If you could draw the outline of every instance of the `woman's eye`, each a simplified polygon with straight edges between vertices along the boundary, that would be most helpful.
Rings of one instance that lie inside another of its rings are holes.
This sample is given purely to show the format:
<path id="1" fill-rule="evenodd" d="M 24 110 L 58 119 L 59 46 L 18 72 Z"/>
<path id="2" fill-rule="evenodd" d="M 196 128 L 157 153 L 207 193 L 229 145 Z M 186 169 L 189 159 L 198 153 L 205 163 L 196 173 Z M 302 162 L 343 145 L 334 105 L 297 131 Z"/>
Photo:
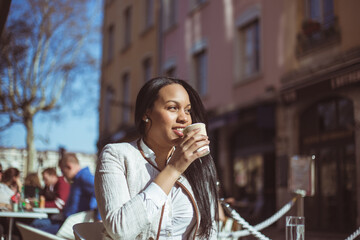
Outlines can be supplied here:
<path id="1" fill-rule="evenodd" d="M 170 106 L 169 108 L 168 106 L 168 110 L 176 110 L 178 108 L 174 106 Z"/>
<path id="2" fill-rule="evenodd" d="M 185 112 L 189 114 L 191 113 L 191 109 L 186 109 Z"/>

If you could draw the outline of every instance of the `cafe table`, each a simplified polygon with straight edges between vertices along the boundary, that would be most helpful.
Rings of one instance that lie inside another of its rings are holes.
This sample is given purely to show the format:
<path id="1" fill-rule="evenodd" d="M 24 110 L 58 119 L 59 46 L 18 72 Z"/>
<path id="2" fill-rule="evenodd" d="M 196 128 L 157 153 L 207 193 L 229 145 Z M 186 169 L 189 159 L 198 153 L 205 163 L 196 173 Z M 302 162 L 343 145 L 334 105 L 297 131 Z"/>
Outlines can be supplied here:
<path id="1" fill-rule="evenodd" d="M 60 213 L 60 212 L 58 208 L 32 208 L 32 211 L 35 212 L 43 213 L 52 214 L 56 214 Z"/>
<path id="2" fill-rule="evenodd" d="M 44 212 L 25 211 L 21 212 L 5 211 L 0 211 L 0 217 L 4 217 L 9 218 L 9 228 L 8 239 L 11 240 L 12 236 L 12 230 L 14 218 L 47 218 L 48 216 L 48 214 Z"/>

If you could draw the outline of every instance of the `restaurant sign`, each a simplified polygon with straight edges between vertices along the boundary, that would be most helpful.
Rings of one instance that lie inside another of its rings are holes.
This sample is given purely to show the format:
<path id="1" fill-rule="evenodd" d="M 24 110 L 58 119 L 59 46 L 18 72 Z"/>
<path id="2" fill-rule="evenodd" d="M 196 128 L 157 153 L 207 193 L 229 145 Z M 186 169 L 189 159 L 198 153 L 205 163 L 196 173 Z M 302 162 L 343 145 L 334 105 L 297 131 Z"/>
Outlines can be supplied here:
<path id="1" fill-rule="evenodd" d="M 360 82 L 360 70 L 356 70 L 356 71 L 351 72 L 331 79 L 331 85 L 332 89 L 334 89 L 345 86 L 350 85 L 357 82 Z"/>
<path id="2" fill-rule="evenodd" d="M 301 99 L 307 98 L 316 95 L 320 92 L 328 92 L 336 90 L 340 88 L 345 87 L 351 86 L 360 83 L 360 69 L 355 69 L 357 70 L 350 71 L 346 73 L 338 74 L 334 74 L 330 77 L 321 77 L 312 79 L 312 84 L 305 84 L 302 86 L 293 87 L 286 90 L 283 90 L 281 94 L 281 98 L 283 102 L 289 104 Z"/>
<path id="3" fill-rule="evenodd" d="M 290 158 L 289 177 L 289 182 L 288 187 L 290 192 L 299 193 L 305 193 L 306 196 L 313 196 L 315 193 L 315 167 L 314 163 L 315 159 L 315 155 L 303 156 L 296 155 Z"/>

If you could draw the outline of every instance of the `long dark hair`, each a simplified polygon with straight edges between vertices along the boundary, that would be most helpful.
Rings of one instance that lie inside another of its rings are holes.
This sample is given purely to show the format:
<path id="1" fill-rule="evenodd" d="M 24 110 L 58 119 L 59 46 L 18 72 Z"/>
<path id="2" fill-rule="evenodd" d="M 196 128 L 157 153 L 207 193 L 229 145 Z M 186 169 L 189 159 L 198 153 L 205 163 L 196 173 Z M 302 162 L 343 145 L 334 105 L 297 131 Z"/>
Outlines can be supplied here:
<path id="1" fill-rule="evenodd" d="M 2 178 L 2 182 L 4 183 L 10 187 L 18 187 L 16 181 L 14 181 L 14 177 L 19 177 L 20 175 L 20 171 L 16 168 L 9 168 L 3 173 Z"/>
<path id="2" fill-rule="evenodd" d="M 198 235 L 205 239 L 209 238 L 212 228 L 212 210 L 214 211 L 215 219 L 218 220 L 218 195 L 216 181 L 217 183 L 217 175 L 215 166 L 212 158 L 210 154 L 209 154 L 201 158 L 201 161 L 197 160 L 190 165 L 184 173 L 191 186 L 195 196 L 201 217 L 199 231 Z M 135 111 L 135 124 L 137 129 L 143 137 L 145 134 L 145 124 L 142 119 L 147 110 L 152 108 L 158 97 L 159 90 L 164 87 L 171 84 L 178 84 L 184 87 L 187 92 L 188 93 L 191 105 L 191 113 L 192 123 L 202 122 L 207 125 L 207 120 L 204 106 L 197 92 L 184 80 L 166 77 L 159 77 L 150 80 L 144 84 L 137 95 Z"/>

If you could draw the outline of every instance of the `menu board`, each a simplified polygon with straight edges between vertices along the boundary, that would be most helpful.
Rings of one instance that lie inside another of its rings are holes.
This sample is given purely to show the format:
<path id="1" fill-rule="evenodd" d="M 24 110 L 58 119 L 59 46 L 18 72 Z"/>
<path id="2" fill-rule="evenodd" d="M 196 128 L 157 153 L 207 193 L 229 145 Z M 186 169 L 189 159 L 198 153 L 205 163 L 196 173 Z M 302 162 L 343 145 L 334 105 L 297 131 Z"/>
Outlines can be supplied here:
<path id="1" fill-rule="evenodd" d="M 315 168 L 314 163 L 315 159 L 315 155 L 307 156 L 303 156 L 295 155 L 290 158 L 289 171 L 289 183 L 288 185 L 289 191 L 297 193 L 303 193 L 307 196 L 313 196 L 315 193 Z"/>

